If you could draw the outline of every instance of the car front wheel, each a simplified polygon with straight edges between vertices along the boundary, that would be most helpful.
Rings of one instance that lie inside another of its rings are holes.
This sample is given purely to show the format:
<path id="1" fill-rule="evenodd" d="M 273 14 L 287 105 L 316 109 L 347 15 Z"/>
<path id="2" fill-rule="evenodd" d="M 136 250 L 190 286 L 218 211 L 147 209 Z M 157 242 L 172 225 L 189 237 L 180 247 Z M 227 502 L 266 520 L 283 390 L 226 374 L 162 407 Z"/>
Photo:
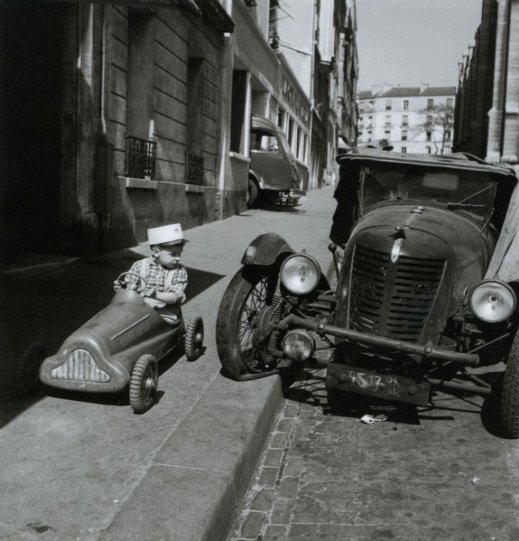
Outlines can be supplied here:
<path id="1" fill-rule="evenodd" d="M 273 319 L 281 301 L 280 297 L 275 295 L 278 275 L 276 271 L 269 267 L 245 267 L 239 270 L 229 284 L 224 294 L 217 317 L 216 334 L 217 349 L 224 372 L 233 378 L 239 380 L 251 379 L 264 376 L 274 372 L 277 362 L 276 358 L 269 354 L 266 345 L 270 337 L 263 333 Z"/>
<path id="2" fill-rule="evenodd" d="M 519 438 L 519 331 L 517 331 L 511 346 L 505 371 L 497 393 L 497 414 L 499 425 L 499 432 L 503 437 L 516 439 Z"/>
<path id="3" fill-rule="evenodd" d="M 135 364 L 131 374 L 129 390 L 129 398 L 130 404 L 135 413 L 141 414 L 145 412 L 153 406 L 155 399 L 155 394 L 158 384 L 158 364 L 156 359 L 151 355 L 147 354 L 141 356 Z"/>

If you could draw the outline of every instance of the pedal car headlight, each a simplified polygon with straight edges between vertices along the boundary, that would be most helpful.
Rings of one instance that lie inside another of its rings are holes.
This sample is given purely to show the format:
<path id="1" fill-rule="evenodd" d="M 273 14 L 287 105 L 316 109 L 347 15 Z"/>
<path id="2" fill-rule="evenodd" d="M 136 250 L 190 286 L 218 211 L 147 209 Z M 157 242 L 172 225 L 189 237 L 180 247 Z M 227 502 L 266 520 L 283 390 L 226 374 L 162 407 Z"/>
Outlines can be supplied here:
<path id="1" fill-rule="evenodd" d="M 517 300 L 515 293 L 508 285 L 502 282 L 488 280 L 481 283 L 473 290 L 470 296 L 470 306 L 474 314 L 480 319 L 486 322 L 500 322 L 511 316 L 515 309 Z"/>
<path id="2" fill-rule="evenodd" d="M 298 361 L 303 361 L 307 360 L 313 356 L 315 349 L 315 341 L 308 333 L 303 330 L 290 330 L 285 336 L 282 341 L 282 348 L 284 353 L 291 359 Z"/>
<path id="3" fill-rule="evenodd" d="M 315 259 L 306 254 L 295 254 L 288 257 L 283 263 L 280 270 L 280 276 L 282 284 L 292 293 L 298 295 L 303 295 L 309 293 L 317 287 L 321 276 L 321 271 L 319 265 Z"/>

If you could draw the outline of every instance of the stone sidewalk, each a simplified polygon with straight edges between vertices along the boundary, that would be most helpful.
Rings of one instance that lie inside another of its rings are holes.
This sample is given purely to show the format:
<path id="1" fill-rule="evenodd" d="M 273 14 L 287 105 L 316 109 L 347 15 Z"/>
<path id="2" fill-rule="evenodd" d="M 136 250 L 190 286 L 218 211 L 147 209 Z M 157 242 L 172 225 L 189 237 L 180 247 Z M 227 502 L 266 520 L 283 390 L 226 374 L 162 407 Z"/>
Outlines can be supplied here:
<path id="1" fill-rule="evenodd" d="M 472 396 L 458 397 L 438 393 L 432 408 L 397 408 L 351 411 L 331 411 L 327 404 L 323 369 L 310 369 L 295 382 L 285 394 L 287 398 L 269 437 L 228 541 L 370 541 L 391 539 L 401 541 L 513 541 L 519 538 L 519 519 L 515 511 L 519 497 L 519 449 L 517 441 L 500 439 L 490 432 L 491 420 L 485 420 L 485 404 L 481 398 Z M 363 413 L 386 415 L 386 420 L 369 424 L 360 422 Z"/>
<path id="2" fill-rule="evenodd" d="M 3 541 L 143 541 L 215 541 L 226 538 L 240 505 L 266 438 L 283 400 L 279 378 L 275 377 L 244 383 L 235 382 L 221 376 L 214 336 L 216 313 L 226 286 L 239 267 L 241 257 L 249 242 L 262 233 L 273 231 L 282 235 L 297 250 L 304 248 L 329 264 L 328 235 L 333 210 L 332 187 L 310 193 L 297 209 L 255 209 L 241 215 L 185 231 L 189 241 L 182 258 L 189 271 L 190 290 L 184 312 L 187 319 L 199 313 L 204 317 L 207 351 L 195 364 L 175 357 L 161 365 L 158 403 L 143 416 L 134 416 L 125 401 L 46 393 L 23 400 L 2 401 L 0 415 L 0 438 L 2 449 L 0 461 L 0 537 Z M 49 341 L 51 351 L 75 328 L 98 311 L 111 297 L 112 280 L 134 260 L 149 252 L 145 244 L 106 257 L 73 262 L 49 274 L 34 272 L 11 275 L 2 281 L 3 328 L 15 327 L 12 337 L 17 350 L 36 338 Z M 8 384 L 12 358 L 4 348 L 0 361 L 3 385 Z"/>

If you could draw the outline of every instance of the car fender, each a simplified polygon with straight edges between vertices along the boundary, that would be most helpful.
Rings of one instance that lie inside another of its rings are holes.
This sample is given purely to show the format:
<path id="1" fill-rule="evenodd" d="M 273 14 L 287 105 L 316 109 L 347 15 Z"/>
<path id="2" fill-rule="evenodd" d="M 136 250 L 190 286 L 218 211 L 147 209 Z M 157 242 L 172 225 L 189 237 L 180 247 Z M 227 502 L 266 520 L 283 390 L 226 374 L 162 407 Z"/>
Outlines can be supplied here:
<path id="1" fill-rule="evenodd" d="M 263 190 L 266 189 L 266 184 L 263 178 L 259 175 L 252 169 L 249 169 L 249 175 L 250 179 L 254 181 L 257 185 L 259 189 Z"/>
<path id="2" fill-rule="evenodd" d="M 242 265 L 251 265 L 268 266 L 272 265 L 282 256 L 286 257 L 291 254 L 295 253 L 295 250 L 280 236 L 275 233 L 265 233 L 255 238 L 248 246 L 241 260 Z"/>

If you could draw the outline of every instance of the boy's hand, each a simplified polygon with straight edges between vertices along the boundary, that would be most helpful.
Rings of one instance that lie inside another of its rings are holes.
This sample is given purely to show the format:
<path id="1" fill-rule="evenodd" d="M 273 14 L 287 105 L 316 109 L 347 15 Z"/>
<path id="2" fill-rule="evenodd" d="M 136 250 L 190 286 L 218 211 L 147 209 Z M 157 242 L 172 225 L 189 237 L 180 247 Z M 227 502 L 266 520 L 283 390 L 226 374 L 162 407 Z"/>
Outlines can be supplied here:
<path id="1" fill-rule="evenodd" d="M 118 291 L 122 289 L 122 286 L 119 280 L 115 280 L 113 285 L 114 289 L 114 291 Z"/>
<path id="2" fill-rule="evenodd" d="M 142 292 L 142 296 L 147 297 L 155 297 L 156 291 L 154 287 L 150 286 L 146 286 Z"/>

